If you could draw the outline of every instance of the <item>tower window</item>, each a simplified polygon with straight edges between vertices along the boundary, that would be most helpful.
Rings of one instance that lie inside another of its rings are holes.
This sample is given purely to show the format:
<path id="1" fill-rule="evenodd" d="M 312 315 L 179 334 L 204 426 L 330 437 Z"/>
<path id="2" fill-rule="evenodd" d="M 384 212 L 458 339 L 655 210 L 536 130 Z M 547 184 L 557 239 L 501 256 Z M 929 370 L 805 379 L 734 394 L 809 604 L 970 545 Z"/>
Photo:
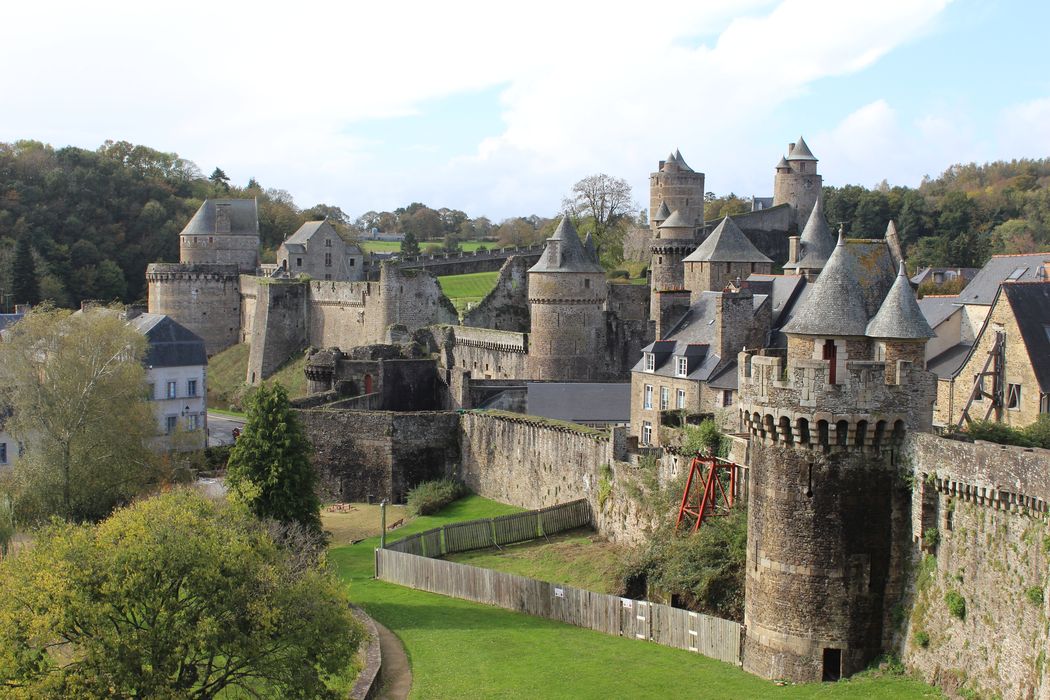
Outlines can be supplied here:
<path id="1" fill-rule="evenodd" d="M 584 288 L 590 288 L 591 284 L 590 286 L 591 281 L 588 277 L 583 280 L 584 282 Z"/>

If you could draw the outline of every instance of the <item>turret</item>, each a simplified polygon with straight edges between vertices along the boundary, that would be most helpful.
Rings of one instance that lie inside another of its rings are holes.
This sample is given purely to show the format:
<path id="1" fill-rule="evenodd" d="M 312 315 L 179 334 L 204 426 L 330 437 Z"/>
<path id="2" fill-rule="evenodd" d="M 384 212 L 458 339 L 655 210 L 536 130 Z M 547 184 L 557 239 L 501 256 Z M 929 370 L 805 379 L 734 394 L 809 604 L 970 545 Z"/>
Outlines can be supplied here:
<path id="1" fill-rule="evenodd" d="M 530 324 L 528 369 L 530 377 L 544 380 L 587 381 L 602 377 L 602 369 L 596 361 L 605 345 L 605 307 L 607 288 L 604 271 L 598 262 L 595 253 L 583 244 L 567 216 L 563 217 L 553 236 L 547 240 L 545 249 L 538 262 L 529 271 L 528 289 L 531 319 Z"/>
<path id="2" fill-rule="evenodd" d="M 241 273 L 255 274 L 259 263 L 259 230 L 257 201 L 253 199 L 207 199 L 201 206 L 180 234 L 180 262 L 188 264 L 205 264 L 236 265 Z"/>
<path id="3" fill-rule="evenodd" d="M 830 231 L 823 213 L 822 198 L 818 198 L 800 237 L 791 236 L 788 262 L 784 265 L 785 271 L 793 271 L 806 277 L 809 282 L 815 281 L 834 250 L 836 242 Z"/>
<path id="4" fill-rule="evenodd" d="M 801 135 L 798 141 L 788 144 L 788 154 L 782 157 L 775 170 L 774 185 L 774 206 L 787 203 L 791 205 L 796 214 L 796 222 L 799 231 L 805 225 L 820 195 L 822 184 L 822 178 L 817 171 L 817 160 Z"/>
<path id="5" fill-rule="evenodd" d="M 650 174 L 650 204 L 649 211 L 659 213 L 662 205 L 666 204 L 668 212 L 679 211 L 685 222 L 695 228 L 703 224 L 705 175 L 695 172 L 685 161 L 680 152 L 676 150 L 665 160 L 659 161 L 658 170 Z M 655 215 L 651 219 L 651 227 L 655 233 L 660 222 Z"/>
<path id="6" fill-rule="evenodd" d="M 738 278 L 745 279 L 752 273 L 770 274 L 773 262 L 754 246 L 739 227 L 730 217 L 726 217 L 694 251 L 684 258 L 684 282 L 692 294 L 691 298 L 694 303 L 703 291 L 721 291 L 730 283 Z"/>
<path id="7" fill-rule="evenodd" d="M 745 579 L 745 670 L 767 677 L 803 681 L 834 680 L 860 670 L 890 647 L 894 628 L 892 609 L 903 593 L 910 538 L 910 491 L 901 479 L 895 457 L 907 430 L 929 429 L 935 379 L 920 363 L 929 333 L 902 268 L 890 287 L 891 272 L 883 265 L 890 252 L 875 241 L 846 242 L 841 232 L 838 241 L 798 312 L 782 330 L 788 337 L 788 351 L 742 352 L 738 359 L 741 420 L 750 436 L 750 494 L 748 512 L 748 548 Z M 880 300 L 872 290 L 889 289 Z"/>

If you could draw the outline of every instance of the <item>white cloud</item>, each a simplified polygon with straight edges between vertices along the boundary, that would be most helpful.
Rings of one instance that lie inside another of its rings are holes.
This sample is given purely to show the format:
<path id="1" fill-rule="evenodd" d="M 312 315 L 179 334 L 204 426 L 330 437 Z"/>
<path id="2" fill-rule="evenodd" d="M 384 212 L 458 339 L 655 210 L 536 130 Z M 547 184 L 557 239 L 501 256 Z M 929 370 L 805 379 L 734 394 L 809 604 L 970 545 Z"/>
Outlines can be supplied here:
<path id="1" fill-rule="evenodd" d="M 5 10 L 9 30 L 0 46 L 0 62 L 8 66 L 0 111 L 0 141 L 26 137 L 92 147 L 106 138 L 131 140 L 185 155 L 207 170 L 219 164 L 238 182 L 251 176 L 291 191 L 304 206 L 323 200 L 356 212 L 419 200 L 494 216 L 554 211 L 573 180 L 598 170 L 630 177 L 642 202 L 647 173 L 667 151 L 679 145 L 694 168 L 708 171 L 708 188 L 724 192 L 734 182 L 766 192 L 778 153 L 754 137 L 759 133 L 786 141 L 807 125 L 770 124 L 767 117 L 777 106 L 804 96 L 815 81 L 864 69 L 893 48 L 925 32 L 947 0 L 900 0 L 876 3 L 796 0 L 675 1 L 657 6 L 622 2 L 540 2 L 512 5 L 491 2 L 307 3 L 188 2 L 159 8 L 152 3 L 18 3 Z M 501 86 L 502 132 L 476 135 L 478 146 L 436 169 L 420 167 L 411 153 L 354 133 L 357 123 L 420 112 L 426 101 Z M 754 163 L 768 161 L 768 169 L 756 175 Z"/>
<path id="2" fill-rule="evenodd" d="M 1044 157 L 1050 153 L 1050 96 L 1009 106 L 1001 112 L 996 136 L 1002 157 L 1009 158 L 1034 157 Z"/>

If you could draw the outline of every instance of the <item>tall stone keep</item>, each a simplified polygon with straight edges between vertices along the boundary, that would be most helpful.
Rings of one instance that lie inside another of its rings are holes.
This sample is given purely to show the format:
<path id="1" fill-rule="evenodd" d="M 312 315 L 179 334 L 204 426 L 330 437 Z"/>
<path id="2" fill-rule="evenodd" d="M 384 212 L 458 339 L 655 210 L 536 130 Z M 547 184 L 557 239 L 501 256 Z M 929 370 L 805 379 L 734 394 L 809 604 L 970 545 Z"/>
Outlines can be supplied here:
<path id="1" fill-rule="evenodd" d="M 599 359 L 605 346 L 607 285 L 604 272 L 593 252 L 584 246 L 567 216 L 563 218 L 553 236 L 547 240 L 546 247 L 538 262 L 529 271 L 528 294 L 530 309 L 530 323 L 528 373 L 531 378 L 556 381 L 591 381 L 600 375 Z"/>
<path id="2" fill-rule="evenodd" d="M 695 229 L 703 224 L 704 210 L 705 174 L 694 171 L 684 160 L 680 152 L 676 150 L 665 160 L 660 161 L 656 172 L 650 174 L 650 223 L 655 235 L 659 222 L 659 213 L 665 205 L 668 214 L 677 211 L 685 222 Z"/>
<path id="3" fill-rule="evenodd" d="M 695 227 L 689 223 L 678 209 L 664 218 L 656 229 L 655 236 L 650 242 L 650 282 L 652 293 L 650 299 L 650 318 L 659 318 L 660 293 L 684 290 L 684 275 L 683 260 L 695 247 Z"/>
<path id="4" fill-rule="evenodd" d="M 817 171 L 818 160 L 800 135 L 798 142 L 788 144 L 788 154 L 777 163 L 774 181 L 774 206 L 786 203 L 791 205 L 795 211 L 797 231 L 801 231 L 807 222 L 820 194 L 822 186 L 822 177 Z"/>
<path id="5" fill-rule="evenodd" d="M 899 275 L 874 312 L 862 289 L 866 283 L 864 263 L 840 240 L 800 311 L 783 329 L 788 338 L 788 351 L 741 352 L 738 362 L 741 418 L 750 437 L 750 479 L 745 587 L 745 670 L 765 677 L 804 681 L 835 680 L 855 673 L 890 648 L 894 628 L 893 611 L 903 592 L 905 566 L 910 554 L 911 491 L 896 457 L 906 431 L 930 429 L 935 378 L 924 369 L 919 351 L 931 335 L 906 278 Z"/>
<path id="6" fill-rule="evenodd" d="M 180 234 L 180 263 L 154 263 L 147 266 L 148 306 L 150 313 L 166 314 L 201 337 L 205 342 L 208 355 L 213 355 L 238 342 L 241 323 L 240 274 L 256 274 L 259 260 L 259 232 L 257 203 L 255 199 L 209 199 L 204 202 Z"/>

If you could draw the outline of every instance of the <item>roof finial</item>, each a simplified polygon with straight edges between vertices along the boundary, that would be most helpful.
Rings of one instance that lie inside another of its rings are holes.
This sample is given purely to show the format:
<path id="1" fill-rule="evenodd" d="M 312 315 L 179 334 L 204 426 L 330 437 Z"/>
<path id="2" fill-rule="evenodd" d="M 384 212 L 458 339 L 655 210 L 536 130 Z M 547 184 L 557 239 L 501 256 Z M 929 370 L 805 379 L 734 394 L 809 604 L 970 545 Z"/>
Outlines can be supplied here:
<path id="1" fill-rule="evenodd" d="M 899 263 L 899 271 L 898 276 L 907 277 L 905 261 L 902 258 Z"/>
<path id="2" fill-rule="evenodd" d="M 838 233 L 838 237 L 837 246 L 843 246 L 845 242 L 845 235 L 844 222 L 840 222 Z"/>

